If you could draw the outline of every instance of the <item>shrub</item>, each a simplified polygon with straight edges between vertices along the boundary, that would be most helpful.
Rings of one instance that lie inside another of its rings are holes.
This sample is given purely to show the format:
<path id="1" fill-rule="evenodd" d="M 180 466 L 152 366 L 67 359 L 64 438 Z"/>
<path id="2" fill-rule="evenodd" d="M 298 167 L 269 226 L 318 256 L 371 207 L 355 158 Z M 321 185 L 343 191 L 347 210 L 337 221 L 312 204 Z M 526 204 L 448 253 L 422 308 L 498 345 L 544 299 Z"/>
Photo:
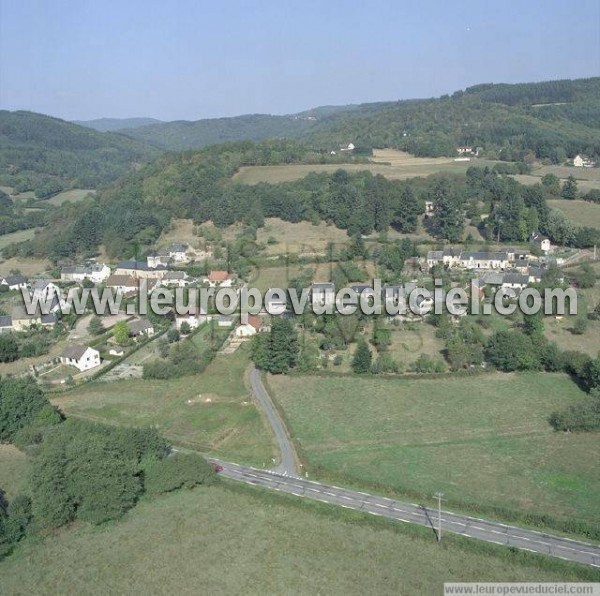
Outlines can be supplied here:
<path id="1" fill-rule="evenodd" d="M 183 488 L 189 489 L 201 484 L 212 484 L 215 479 L 215 473 L 211 465 L 203 458 L 196 454 L 178 454 L 151 463 L 145 468 L 144 481 L 146 492 L 153 494 L 160 494 Z"/>
<path id="2" fill-rule="evenodd" d="M 590 431 L 600 429 L 600 397 L 587 397 L 571 405 L 561 411 L 555 412 L 551 415 L 549 421 L 555 430 L 570 431 Z"/>

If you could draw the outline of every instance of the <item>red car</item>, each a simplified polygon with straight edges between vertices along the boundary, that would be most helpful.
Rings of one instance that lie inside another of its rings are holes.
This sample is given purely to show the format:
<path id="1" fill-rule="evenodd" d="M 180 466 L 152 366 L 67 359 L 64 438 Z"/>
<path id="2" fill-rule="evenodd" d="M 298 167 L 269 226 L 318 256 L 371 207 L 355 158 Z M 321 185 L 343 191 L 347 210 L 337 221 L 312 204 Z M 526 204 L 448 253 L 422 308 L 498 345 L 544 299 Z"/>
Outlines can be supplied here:
<path id="1" fill-rule="evenodd" d="M 211 464 L 215 473 L 219 473 L 223 471 L 223 466 L 214 462 Z"/>

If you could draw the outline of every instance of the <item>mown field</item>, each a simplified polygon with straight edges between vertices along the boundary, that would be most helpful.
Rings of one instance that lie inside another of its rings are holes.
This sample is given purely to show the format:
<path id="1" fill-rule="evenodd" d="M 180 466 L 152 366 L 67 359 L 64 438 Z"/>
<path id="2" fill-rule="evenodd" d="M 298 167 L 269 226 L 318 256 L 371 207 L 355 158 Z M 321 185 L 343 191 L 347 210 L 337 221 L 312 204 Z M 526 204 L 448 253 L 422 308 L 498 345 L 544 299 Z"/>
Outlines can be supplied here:
<path id="1" fill-rule="evenodd" d="M 81 526 L 37 542 L 25 540 L 10 557 L 0 563 L 3 594 L 52 594 L 163 593 L 246 594 L 374 594 L 429 595 L 441 593 L 444 581 L 567 581 L 595 579 L 594 571 L 557 562 L 542 565 L 527 555 L 496 549 L 485 549 L 476 543 L 450 538 L 439 546 L 430 533 L 404 526 L 380 523 L 356 513 L 226 484 L 173 493 L 157 500 L 140 502 L 121 522 L 97 527 Z"/>
<path id="2" fill-rule="evenodd" d="M 71 190 L 64 191 L 55 195 L 46 201 L 44 201 L 48 203 L 57 206 L 67 201 L 74 202 L 78 202 L 82 200 L 87 197 L 89 193 L 95 194 L 95 190 L 83 189 L 73 189 Z"/>
<path id="3" fill-rule="evenodd" d="M 274 183 L 291 181 L 300 179 L 312 172 L 324 172 L 331 173 L 339 169 L 343 169 L 349 172 L 363 171 L 367 170 L 374 174 L 381 174 L 390 179 L 406 179 L 414 177 L 424 177 L 436 173 L 464 173 L 472 165 L 492 165 L 496 163 L 474 158 L 466 162 L 456 162 L 451 158 L 418 158 L 403 152 L 390 149 L 375 150 L 372 162 L 365 164 L 319 164 L 313 165 L 297 164 L 277 166 L 248 166 L 240 168 L 233 178 L 235 182 L 252 185 L 262 182 Z"/>
<path id="4" fill-rule="evenodd" d="M 269 465 L 274 455 L 274 448 L 270 434 L 244 385 L 244 371 L 248 361 L 248 346 L 244 346 L 230 356 L 217 356 L 202 374 L 164 381 L 134 379 L 112 382 L 94 382 L 56 397 L 51 400 L 67 414 L 104 423 L 141 426 L 155 426 L 164 436 L 175 444 L 215 455 L 223 458 L 262 466 Z"/>
<path id="5" fill-rule="evenodd" d="M 556 374 L 497 374 L 468 377 L 446 377 L 435 379 L 400 379 L 340 377 L 269 377 L 270 387 L 284 411 L 293 435 L 306 457 L 309 467 L 318 477 L 338 479 L 410 494 L 416 499 L 429 500 L 436 491 L 444 491 L 451 505 L 549 515 L 561 520 L 576 519 L 600 523 L 600 511 L 597 506 L 597 495 L 600 488 L 600 444 L 597 433 L 567 434 L 554 432 L 547 421 L 550 412 L 585 396 L 567 376 Z"/>
<path id="6" fill-rule="evenodd" d="M 29 471 L 29 463 L 25 454 L 12 445 L 6 444 L 0 444 L 0 491 L 3 491 L 8 499 L 10 500 L 22 491 L 26 491 L 27 485 L 27 478 Z"/>
<path id="7" fill-rule="evenodd" d="M 32 229 L 21 230 L 12 233 L 0 235 L 0 251 L 7 246 L 14 243 L 23 242 L 29 240 L 33 238 L 35 234 L 35 229 L 31 228 Z"/>
<path id="8" fill-rule="evenodd" d="M 548 203 L 550 207 L 555 208 L 563 212 L 567 218 L 571 220 L 576 224 L 583 226 L 588 226 L 600 228 L 600 205 L 580 200 L 573 201 L 565 200 L 550 200 Z"/>

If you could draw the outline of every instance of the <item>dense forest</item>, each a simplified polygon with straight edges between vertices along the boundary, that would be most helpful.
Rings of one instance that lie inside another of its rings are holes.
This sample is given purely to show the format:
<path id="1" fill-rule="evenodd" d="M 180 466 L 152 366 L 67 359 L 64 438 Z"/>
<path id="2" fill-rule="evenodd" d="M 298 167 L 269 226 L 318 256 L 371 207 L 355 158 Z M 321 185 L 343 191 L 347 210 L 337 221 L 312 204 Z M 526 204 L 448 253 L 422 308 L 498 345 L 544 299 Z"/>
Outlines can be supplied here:
<path id="1" fill-rule="evenodd" d="M 59 119 L 24 111 L 13 112 L 2 110 L 0 114 L 0 184 L 12 187 L 18 192 L 34 191 L 38 198 L 43 199 L 69 188 L 94 188 L 112 182 L 133 168 L 158 156 L 160 151 L 139 141 L 115 133 L 101 133 Z"/>
<path id="2" fill-rule="evenodd" d="M 291 116 L 252 115 L 229 118 L 171 122 L 124 130 L 125 134 L 168 150 L 197 149 L 213 143 L 246 139 L 257 141 L 269 138 L 301 138 L 326 149 L 335 149 L 340 144 L 351 142 L 360 146 L 401 148 L 420 156 L 454 156 L 458 145 L 482 146 L 489 156 L 520 162 L 527 153 L 559 163 L 577 153 L 600 154 L 600 78 L 521 84 L 482 84 L 436 99 L 414 100 L 319 108 Z"/>

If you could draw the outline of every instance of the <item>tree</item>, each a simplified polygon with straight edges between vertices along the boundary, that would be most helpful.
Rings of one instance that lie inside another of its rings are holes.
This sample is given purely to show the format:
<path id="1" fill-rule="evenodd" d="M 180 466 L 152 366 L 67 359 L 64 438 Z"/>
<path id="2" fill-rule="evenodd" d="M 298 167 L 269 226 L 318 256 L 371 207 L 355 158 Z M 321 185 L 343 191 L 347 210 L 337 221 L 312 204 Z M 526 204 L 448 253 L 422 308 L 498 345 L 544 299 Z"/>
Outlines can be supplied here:
<path id="1" fill-rule="evenodd" d="M 38 416 L 42 416 L 47 419 L 47 410 L 56 411 L 50 404 L 37 384 L 31 377 L 16 379 L 11 378 L 0 381 L 0 441 L 12 441 L 17 433 L 26 426 L 35 422 Z"/>
<path id="2" fill-rule="evenodd" d="M 372 356 L 368 346 L 364 340 L 360 340 L 358 344 L 351 363 L 352 369 L 356 374 L 363 374 L 371 371 L 372 360 Z"/>
<path id="3" fill-rule="evenodd" d="M 170 457 L 153 461 L 144 469 L 144 481 L 145 489 L 151 494 L 158 494 L 170 492 L 177 489 L 184 488 L 190 489 L 201 484 L 209 484 L 214 482 L 215 473 L 211 465 L 202 457 L 196 454 L 184 454 L 178 453 Z"/>
<path id="4" fill-rule="evenodd" d="M 130 340 L 130 333 L 128 324 L 124 321 L 120 321 L 115 324 L 113 331 L 113 336 L 116 342 L 121 346 L 125 346 L 129 344 Z"/>
<path id="5" fill-rule="evenodd" d="M 18 344 L 11 332 L 7 334 L 0 334 L 0 362 L 12 362 L 18 359 L 19 355 L 18 350 Z"/>
<path id="6" fill-rule="evenodd" d="M 447 177 L 440 177 L 435 182 L 429 194 L 429 198 L 434 202 L 434 210 L 432 220 L 432 226 L 434 234 L 438 238 L 447 240 L 449 242 L 457 242 L 461 240 L 464 227 L 464 217 L 462 201 L 455 189 L 452 180 Z"/>
<path id="7" fill-rule="evenodd" d="M 253 338 L 252 347 L 252 354 L 255 364 L 262 369 L 275 374 L 281 374 L 296 366 L 299 350 L 297 333 L 291 321 L 277 316 L 272 322 L 271 331 L 267 334 L 258 334 Z"/>
<path id="8" fill-rule="evenodd" d="M 574 325 L 572 329 L 572 333 L 576 335 L 580 335 L 584 334 L 588 326 L 588 320 L 586 316 L 582 315 L 577 317 L 575 321 Z"/>
<path id="9" fill-rule="evenodd" d="M 564 183 L 561 192 L 561 198 L 568 200 L 572 200 L 576 199 L 577 195 L 577 191 L 578 189 L 576 180 L 571 174 Z"/>
<path id="10" fill-rule="evenodd" d="M 188 322 L 187 321 L 183 321 L 180 327 L 180 330 L 181 334 L 186 335 L 190 334 L 191 332 L 191 328 Z"/>
<path id="11" fill-rule="evenodd" d="M 94 316 L 90 321 L 88 327 L 88 332 L 92 335 L 98 335 L 102 334 L 105 330 L 102 321 L 99 316 Z"/>
<path id="12" fill-rule="evenodd" d="M 518 370 L 538 370 L 541 366 L 541 356 L 536 350 L 531 337 L 516 330 L 510 331 L 499 331 L 492 336 L 489 341 L 486 350 L 486 357 L 488 361 L 500 370 L 508 372 Z"/>

